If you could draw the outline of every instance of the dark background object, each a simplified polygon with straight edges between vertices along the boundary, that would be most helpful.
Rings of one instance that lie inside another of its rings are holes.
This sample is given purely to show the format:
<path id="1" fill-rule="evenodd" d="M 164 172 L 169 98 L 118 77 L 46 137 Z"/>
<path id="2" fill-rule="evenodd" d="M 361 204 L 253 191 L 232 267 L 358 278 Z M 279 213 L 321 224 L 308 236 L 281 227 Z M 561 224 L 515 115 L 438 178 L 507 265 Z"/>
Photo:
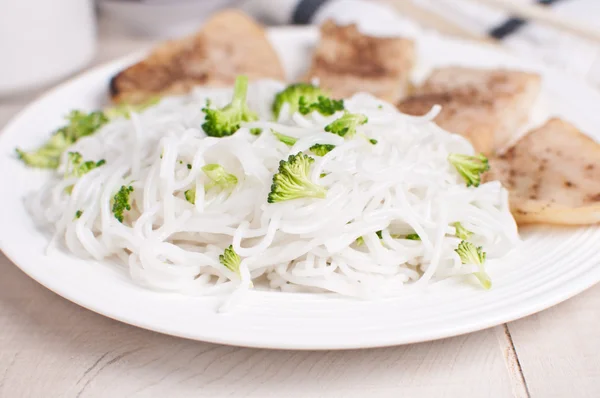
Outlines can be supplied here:
<path id="1" fill-rule="evenodd" d="M 528 22 L 524 19 L 513 17 L 508 20 L 504 23 L 490 30 L 489 35 L 492 37 L 500 40 L 519 30 L 519 29 Z M 546 5 L 548 6 L 563 0 L 537 0 L 537 3 L 541 5 Z"/>

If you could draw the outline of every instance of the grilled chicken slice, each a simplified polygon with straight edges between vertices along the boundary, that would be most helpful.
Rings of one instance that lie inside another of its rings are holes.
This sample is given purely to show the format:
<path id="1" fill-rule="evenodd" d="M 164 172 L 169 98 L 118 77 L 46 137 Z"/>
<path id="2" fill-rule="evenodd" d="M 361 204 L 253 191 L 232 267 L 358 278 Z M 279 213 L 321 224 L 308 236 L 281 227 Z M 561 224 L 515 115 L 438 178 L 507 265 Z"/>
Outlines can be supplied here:
<path id="1" fill-rule="evenodd" d="M 507 145 L 516 134 L 520 132 L 528 120 L 530 113 L 539 94 L 541 82 L 538 75 L 519 71 L 474 69 L 459 67 L 447 67 L 434 70 L 422 86 L 416 89 L 414 94 L 397 105 L 401 112 L 413 115 L 424 115 L 436 104 L 442 105 L 442 110 L 435 120 L 438 125 L 446 130 L 465 136 L 473 145 L 477 151 L 486 154 L 491 154 Z"/>
<path id="2" fill-rule="evenodd" d="M 114 102 L 139 103 L 158 95 L 187 93 L 196 85 L 225 86 L 233 84 L 237 74 L 246 74 L 250 80 L 261 78 L 271 78 L 284 81 L 284 71 L 277 55 L 270 43 L 262 26 L 241 12 L 233 10 L 226 10 L 212 17 L 197 34 L 180 40 L 166 42 L 158 46 L 146 59 L 129 67 L 112 78 L 110 85 L 110 94 Z"/>
<path id="3" fill-rule="evenodd" d="M 410 75 L 415 59 L 415 51 L 413 41 L 403 38 L 387 38 L 368 36 L 360 33 L 355 24 L 344 26 L 339 26 L 329 19 L 321 27 L 321 39 L 313 57 L 312 64 L 307 76 L 308 80 L 315 78 L 319 78 L 319 84 L 338 98 L 346 98 L 357 92 L 367 92 L 387 101 L 394 102 L 406 95 L 408 88 Z"/>
<path id="4" fill-rule="evenodd" d="M 511 209 L 518 223 L 538 223 L 576 225 L 594 224 L 600 222 L 600 145 L 567 122 L 559 119 L 552 119 L 543 126 L 529 133 L 502 155 L 490 159 L 491 170 L 485 177 L 486 180 L 499 180 L 510 192 Z"/>

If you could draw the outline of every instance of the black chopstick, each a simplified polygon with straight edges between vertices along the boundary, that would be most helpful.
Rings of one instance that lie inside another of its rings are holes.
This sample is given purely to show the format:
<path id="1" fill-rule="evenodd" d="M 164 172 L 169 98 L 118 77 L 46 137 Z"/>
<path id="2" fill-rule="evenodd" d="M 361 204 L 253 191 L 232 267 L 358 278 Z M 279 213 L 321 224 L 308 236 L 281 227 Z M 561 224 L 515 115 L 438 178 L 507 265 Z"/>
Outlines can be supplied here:
<path id="1" fill-rule="evenodd" d="M 528 22 L 521 18 L 514 17 L 509 19 L 505 22 L 498 26 L 490 30 L 488 34 L 493 38 L 501 40 L 512 34 L 520 29 L 524 25 Z M 537 4 L 549 6 L 562 0 L 536 0 Z"/>

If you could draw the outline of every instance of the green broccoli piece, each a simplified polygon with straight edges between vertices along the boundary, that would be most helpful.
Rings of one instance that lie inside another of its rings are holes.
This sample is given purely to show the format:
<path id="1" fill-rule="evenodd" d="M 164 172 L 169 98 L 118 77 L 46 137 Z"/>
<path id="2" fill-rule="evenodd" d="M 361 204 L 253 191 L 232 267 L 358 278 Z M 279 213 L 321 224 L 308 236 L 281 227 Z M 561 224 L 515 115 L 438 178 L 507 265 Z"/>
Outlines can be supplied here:
<path id="1" fill-rule="evenodd" d="M 187 164 L 187 169 L 190 170 L 192 169 L 192 164 L 187 163 L 189 164 Z"/>
<path id="2" fill-rule="evenodd" d="M 160 96 L 154 96 L 139 104 L 134 104 L 122 103 L 110 108 L 105 109 L 104 114 L 111 120 L 122 117 L 129 120 L 132 112 L 138 113 L 143 111 L 159 103 L 161 99 Z"/>
<path id="3" fill-rule="evenodd" d="M 195 204 L 195 200 L 196 192 L 195 188 L 187 190 L 184 192 L 185 198 L 189 203 L 194 204 Z"/>
<path id="4" fill-rule="evenodd" d="M 335 145 L 323 144 L 315 144 L 308 149 L 317 156 L 323 156 L 335 148 Z M 271 130 L 274 135 L 278 138 L 278 140 L 289 146 L 293 146 L 297 142 L 297 138 L 282 134 L 275 131 Z"/>
<path id="5" fill-rule="evenodd" d="M 302 153 L 299 153 L 294 155 L 290 155 L 288 159 L 280 161 L 278 171 L 273 177 L 273 182 L 271 186 L 271 190 L 268 196 L 268 203 L 274 203 L 306 197 L 317 198 L 326 198 L 326 188 L 311 182 L 309 177 L 310 167 L 314 159 Z"/>
<path id="6" fill-rule="evenodd" d="M 325 131 L 344 137 L 348 136 L 349 138 L 353 137 L 356 133 L 356 129 L 359 125 L 363 125 L 367 123 L 368 119 L 366 115 L 360 114 L 352 114 L 344 110 L 344 115 L 334 121 L 326 126 L 325 127 Z"/>
<path id="7" fill-rule="evenodd" d="M 453 153 L 448 156 L 448 161 L 452 164 L 467 183 L 467 186 L 479 187 L 481 180 L 481 174 L 489 170 L 490 166 L 487 158 L 483 155 L 472 156 L 461 154 L 457 154 Z"/>
<path id="8" fill-rule="evenodd" d="M 361 236 L 359 237 L 355 240 L 356 245 L 359 246 L 360 246 L 364 245 L 365 241 L 364 243 L 364 238 Z"/>
<path id="9" fill-rule="evenodd" d="M 73 144 L 73 142 L 68 140 L 64 134 L 63 131 L 59 130 L 50 139 L 50 140 L 36 151 L 26 152 L 17 148 L 16 151 L 18 158 L 24 161 L 28 166 L 40 168 L 57 169 L 60 163 L 60 158 L 65 149 Z"/>
<path id="10" fill-rule="evenodd" d="M 369 141 L 372 145 L 376 145 L 378 142 L 378 140 L 374 139 L 369 139 Z"/>
<path id="11" fill-rule="evenodd" d="M 289 106 L 290 115 L 291 114 L 299 111 L 300 99 L 303 97 L 306 104 L 311 104 L 318 101 L 319 96 L 323 96 L 326 97 L 327 95 L 321 88 L 307 83 L 298 83 L 290 85 L 280 92 L 276 94 L 272 107 L 273 114 L 274 114 L 276 120 L 279 116 L 282 108 L 286 102 Z"/>
<path id="12" fill-rule="evenodd" d="M 74 142 L 81 138 L 92 134 L 109 121 L 108 117 L 102 112 L 98 111 L 87 113 L 76 110 L 70 113 L 68 117 L 69 123 L 66 127 L 65 136 Z"/>
<path id="13" fill-rule="evenodd" d="M 248 83 L 248 78 L 245 76 L 238 76 L 235 82 L 233 98 L 231 103 L 220 109 L 211 109 L 206 107 L 201 110 L 205 113 L 205 121 L 202 125 L 203 129 L 208 136 L 215 137 L 221 137 L 233 135 L 239 129 L 242 122 L 254 121 L 258 119 L 257 115 L 249 109 L 246 102 L 246 98 Z"/>
<path id="14" fill-rule="evenodd" d="M 81 138 L 92 134 L 109 121 L 103 112 L 95 112 L 87 113 L 75 110 L 71 112 L 66 118 L 69 123 L 56 131 L 44 145 L 34 151 L 26 152 L 18 148 L 16 150 L 18 157 L 31 167 L 56 169 L 60 163 L 60 158 L 63 152 Z"/>
<path id="15" fill-rule="evenodd" d="M 232 189 L 238 182 L 238 178 L 233 174 L 227 172 L 221 165 L 217 164 L 208 164 L 202 167 L 202 169 L 205 174 L 211 181 L 205 185 L 205 189 L 208 190 L 214 187 L 217 187 L 223 190 Z"/>
<path id="16" fill-rule="evenodd" d="M 228 269 L 236 274 L 240 275 L 240 268 L 241 260 L 240 256 L 236 253 L 231 245 L 225 249 L 223 254 L 219 256 L 219 262 Z"/>
<path id="17" fill-rule="evenodd" d="M 458 254 L 463 264 L 469 264 L 478 265 L 479 271 L 474 273 L 474 274 L 485 289 L 490 289 L 492 285 L 491 279 L 485 270 L 484 265 L 486 258 L 486 253 L 482 251 L 482 247 L 477 247 L 473 244 L 463 239 L 455 250 Z"/>
<path id="18" fill-rule="evenodd" d="M 216 187 L 225 190 L 231 189 L 239 182 L 236 176 L 226 171 L 223 167 L 218 164 L 209 164 L 202 167 L 202 169 L 205 174 L 211 181 L 205 184 L 205 191 Z M 185 199 L 191 204 L 195 204 L 196 194 L 196 189 L 192 188 L 184 192 Z"/>
<path id="19" fill-rule="evenodd" d="M 344 100 L 337 100 L 326 97 L 320 94 L 315 102 L 308 102 L 305 96 L 301 96 L 299 100 L 298 109 L 301 114 L 306 115 L 314 111 L 316 111 L 325 116 L 329 116 L 334 114 L 338 111 L 344 110 Z"/>
<path id="20" fill-rule="evenodd" d="M 421 240 L 418 234 L 414 233 L 412 233 L 405 236 L 404 239 L 411 240 Z M 402 235 L 396 234 L 390 234 L 390 236 L 394 239 L 398 239 L 402 238 Z M 380 231 L 376 231 L 376 233 L 379 239 L 383 239 L 382 233 L 381 229 Z"/>
<path id="21" fill-rule="evenodd" d="M 297 141 L 297 138 L 285 135 L 277 132 L 271 129 L 272 132 L 278 140 L 289 146 L 293 146 Z"/>
<path id="22" fill-rule="evenodd" d="M 118 221 L 122 223 L 124 218 L 124 212 L 131 210 L 131 205 L 129 202 L 130 197 L 130 193 L 134 191 L 134 188 L 131 186 L 121 186 L 120 190 L 114 195 L 113 202 L 112 211 L 115 217 Z"/>
<path id="23" fill-rule="evenodd" d="M 67 155 L 67 162 L 64 178 L 72 177 L 76 177 L 78 178 L 84 175 L 90 171 L 105 164 L 107 162 L 103 159 L 97 162 L 91 161 L 83 161 L 82 155 L 78 152 L 69 152 Z M 65 192 L 70 195 L 73 189 L 73 184 L 65 188 Z"/>
<path id="24" fill-rule="evenodd" d="M 452 224 L 455 227 L 456 231 L 455 235 L 462 240 L 468 240 L 473 234 L 474 233 L 468 230 L 459 222 L 456 222 Z"/>
<path id="25" fill-rule="evenodd" d="M 65 178 L 70 177 L 80 177 L 92 170 L 105 164 L 107 162 L 103 159 L 96 162 L 92 161 L 83 161 L 82 155 L 78 152 L 69 152 L 67 155 L 67 164 L 65 172 Z"/>
<path id="26" fill-rule="evenodd" d="M 82 216 L 83 212 L 82 210 L 77 210 L 75 214 L 75 219 L 79 219 Z"/>
<path id="27" fill-rule="evenodd" d="M 262 129 L 260 128 L 251 128 L 250 131 L 251 134 L 257 136 L 261 134 L 262 133 Z"/>
<path id="28" fill-rule="evenodd" d="M 335 145 L 327 144 L 316 144 L 312 146 L 311 145 L 310 150 L 311 152 L 318 156 L 323 156 L 325 155 L 335 148 Z"/>

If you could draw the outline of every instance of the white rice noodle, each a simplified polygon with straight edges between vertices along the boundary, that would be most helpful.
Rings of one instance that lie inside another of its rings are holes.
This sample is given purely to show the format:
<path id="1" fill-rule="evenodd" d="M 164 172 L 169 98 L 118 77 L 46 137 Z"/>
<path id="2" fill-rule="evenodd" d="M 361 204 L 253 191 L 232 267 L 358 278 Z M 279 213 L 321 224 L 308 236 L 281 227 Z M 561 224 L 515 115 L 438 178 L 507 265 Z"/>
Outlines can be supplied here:
<path id="1" fill-rule="evenodd" d="M 328 292 L 363 298 L 395 296 L 413 282 L 424 284 L 473 272 L 472 266 L 462 264 L 454 251 L 460 240 L 454 236 L 453 223 L 459 221 L 474 233 L 473 242 L 484 247 L 490 259 L 503 257 L 519 240 L 504 188 L 495 182 L 469 188 L 446 159 L 451 152 L 473 154 L 473 148 L 465 139 L 442 130 L 432 122 L 440 107 L 419 118 L 402 114 L 392 106 L 364 93 L 345 101 L 348 111 L 366 114 L 369 120 L 351 140 L 324 131 L 324 126 L 340 116 L 290 114 L 285 106 L 278 121 L 272 121 L 270 108 L 275 93 L 282 88 L 281 82 L 263 81 L 251 84 L 248 104 L 260 114 L 260 121 L 245 124 L 235 135 L 222 138 L 206 137 L 201 127 L 206 98 L 218 107 L 229 102 L 231 89 L 198 89 L 188 96 L 167 98 L 142 113 L 110 122 L 94 135 L 82 139 L 69 150 L 81 152 L 85 160 L 106 159 L 106 164 L 77 179 L 63 179 L 61 174 L 35 194 L 28 203 L 32 214 L 40 223 L 54 226 L 54 244 L 60 244 L 79 257 L 100 260 L 110 258 L 123 265 L 134 280 L 150 288 L 194 294 L 234 294 L 221 310 L 241 301 L 248 289 L 260 287 L 289 292 Z M 280 160 L 302 151 L 315 158 L 309 178 L 328 189 L 326 199 L 300 199 L 268 205 L 267 196 Z M 201 167 L 216 162 L 238 178 L 238 185 L 232 191 L 204 190 L 207 179 Z M 133 185 L 132 207 L 121 224 L 112 213 L 112 199 L 122 185 Z M 239 273 L 234 273 L 219 263 L 219 256 L 230 244 L 243 260 Z M 308 151 L 316 143 L 336 145 L 335 149 L 320 158 Z M 270 129 L 299 139 L 291 148 L 278 141 Z M 195 205 L 185 201 L 184 191 L 196 189 Z M 416 232 L 422 240 L 414 241 L 397 237 Z M 261 136 L 251 135 L 249 128 L 263 128 Z M 64 188 L 75 184 L 70 196 Z"/>

